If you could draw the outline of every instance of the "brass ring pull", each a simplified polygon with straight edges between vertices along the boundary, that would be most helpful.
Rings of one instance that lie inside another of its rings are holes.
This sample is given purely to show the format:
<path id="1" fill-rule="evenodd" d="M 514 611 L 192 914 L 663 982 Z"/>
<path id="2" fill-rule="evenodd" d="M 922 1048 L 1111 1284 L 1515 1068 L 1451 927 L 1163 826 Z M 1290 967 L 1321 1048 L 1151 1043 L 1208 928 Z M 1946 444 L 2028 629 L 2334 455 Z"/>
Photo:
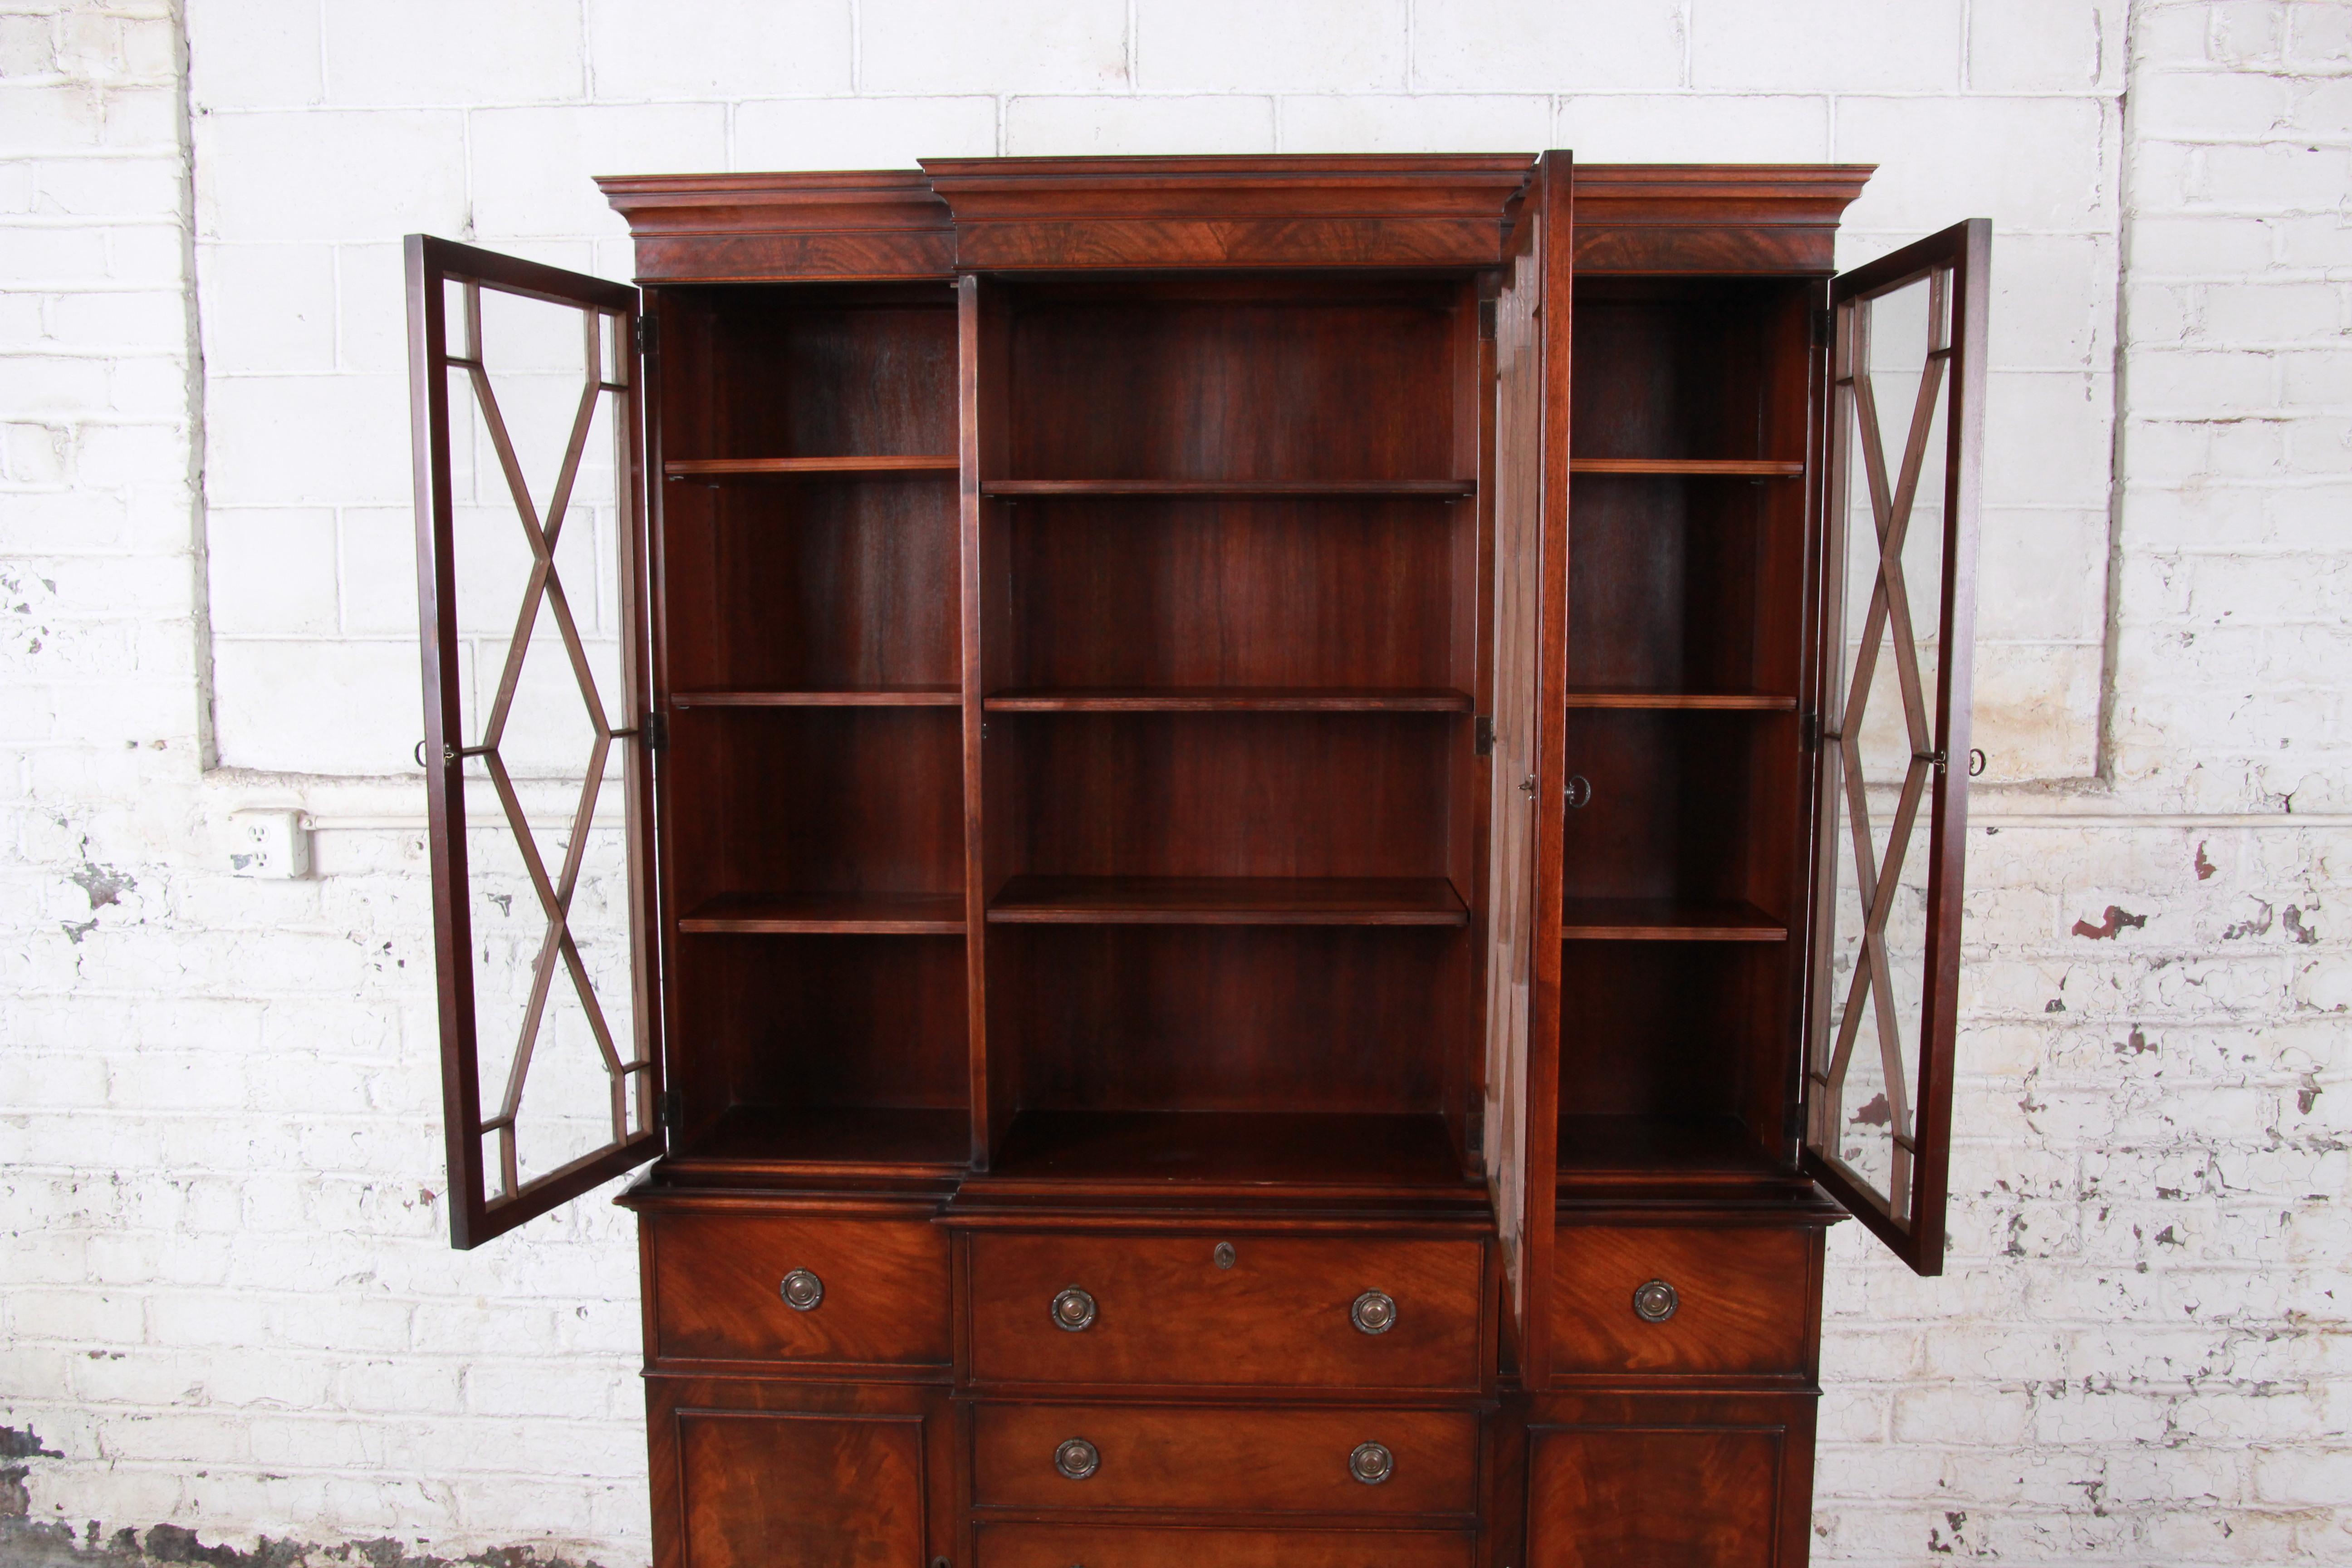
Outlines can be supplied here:
<path id="1" fill-rule="evenodd" d="M 1393 1474 L 1394 1461 L 1392 1453 L 1382 1444 L 1369 1441 L 1355 1447 L 1349 1458 L 1349 1471 L 1357 1481 L 1369 1485 L 1378 1485 L 1385 1482 Z"/>
<path id="2" fill-rule="evenodd" d="M 1638 1287 L 1633 1297 L 1633 1310 L 1643 1321 L 1654 1323 L 1663 1323 L 1671 1319 L 1678 1309 L 1678 1296 L 1674 1287 L 1664 1279 L 1652 1279 Z"/>
<path id="3" fill-rule="evenodd" d="M 1067 1479 L 1082 1480 L 1092 1476 L 1099 1467 L 1100 1458 L 1099 1452 L 1092 1443 L 1082 1437 L 1074 1437 L 1062 1442 L 1055 1450 L 1054 1460 L 1057 1471 Z"/>
<path id="4" fill-rule="evenodd" d="M 1096 1319 L 1097 1308 L 1095 1299 L 1087 1291 L 1074 1285 L 1065 1289 L 1055 1296 L 1049 1309 L 1052 1320 L 1056 1327 L 1066 1331 L 1076 1332 L 1087 1329 Z"/>
<path id="5" fill-rule="evenodd" d="M 805 1268 L 795 1268 L 784 1276 L 780 1285 L 780 1294 L 786 1305 L 798 1311 L 812 1311 L 818 1308 L 824 1299 L 824 1288 L 819 1277 Z"/>
<path id="6" fill-rule="evenodd" d="M 1395 1324 L 1398 1310 L 1392 1298 L 1377 1289 L 1369 1289 L 1360 1295 L 1351 1305 L 1349 1315 L 1355 1329 L 1367 1335 L 1379 1335 L 1389 1331 Z"/>

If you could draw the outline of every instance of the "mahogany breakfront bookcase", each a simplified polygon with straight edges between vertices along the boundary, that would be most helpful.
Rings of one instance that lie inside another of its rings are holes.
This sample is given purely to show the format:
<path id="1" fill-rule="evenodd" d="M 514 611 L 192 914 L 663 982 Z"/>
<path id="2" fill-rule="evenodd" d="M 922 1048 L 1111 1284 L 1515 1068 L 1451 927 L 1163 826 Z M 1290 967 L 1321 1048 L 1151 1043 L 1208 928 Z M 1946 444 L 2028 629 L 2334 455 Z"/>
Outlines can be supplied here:
<path id="1" fill-rule="evenodd" d="M 427 731 L 455 1243 L 469 1247 L 636 1165 L 656 1559 L 662 1567 L 1121 1568 L 1209 1562 L 1275 1568 L 1797 1567 L 1807 1554 L 1824 1229 L 1850 1211 L 1923 1274 L 1942 1256 L 1989 230 L 1979 219 L 1835 277 L 1832 239 L 1866 167 L 1591 166 L 1526 155 L 937 160 L 917 172 L 608 178 L 635 235 L 636 289 L 418 236 L 408 241 Z M 526 849 L 541 939 L 521 1045 L 497 1099 L 478 1074 L 467 847 L 518 795 L 501 738 L 515 671 L 478 704 L 459 670 L 450 421 L 477 399 L 532 553 L 515 647 L 552 619 L 593 705 L 588 787 L 569 834 Z M 486 296 L 576 315 L 581 411 L 554 493 L 534 500 L 498 415 L 481 322 Z M 618 653 L 593 680 L 554 542 L 596 406 L 619 429 Z M 517 1154 L 535 1025 L 552 993 L 593 1016 L 609 1110 L 589 1152 L 537 1171 Z M 602 830 L 625 842 L 633 952 L 600 978 L 575 942 L 581 843 Z"/>

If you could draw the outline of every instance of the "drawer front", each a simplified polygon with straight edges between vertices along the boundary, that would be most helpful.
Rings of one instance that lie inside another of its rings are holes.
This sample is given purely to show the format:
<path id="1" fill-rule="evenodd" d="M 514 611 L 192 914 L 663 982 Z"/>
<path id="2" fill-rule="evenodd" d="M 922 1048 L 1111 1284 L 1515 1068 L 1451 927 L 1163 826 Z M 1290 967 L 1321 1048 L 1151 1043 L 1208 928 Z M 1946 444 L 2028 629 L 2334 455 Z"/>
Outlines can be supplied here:
<path id="1" fill-rule="evenodd" d="M 1381 1409 L 1265 1409 L 982 1405 L 974 1417 L 973 1499 L 977 1505 L 1034 1509 L 1152 1509 L 1374 1514 L 1470 1514 L 1475 1509 L 1478 1420 L 1465 1412 Z M 1065 1472 L 1066 1446 L 1076 1441 L 1092 1451 L 1091 1470 L 1077 1477 Z M 1385 1479 L 1368 1483 L 1350 1468 L 1359 1462 L 1384 1472 Z M 1359 1459 L 1367 1444 L 1386 1451 Z"/>
<path id="2" fill-rule="evenodd" d="M 1821 1231 L 1804 1228 L 1562 1226 L 1554 1243 L 1553 1369 L 1559 1373 L 1633 1373 L 1795 1375 L 1806 1373 L 1812 1360 L 1808 1328 Z M 1636 1295 L 1662 1281 L 1671 1295 L 1651 1289 L 1637 1307 Z"/>
<path id="3" fill-rule="evenodd" d="M 1474 1240 L 1390 1240 L 1237 1236 L 1097 1237 L 981 1232 L 972 1237 L 970 1255 L 972 1374 L 983 1382 L 1261 1385 L 1476 1391 L 1481 1385 L 1482 1244 Z M 1066 1327 L 1054 1304 L 1066 1289 L 1083 1292 L 1093 1311 L 1083 1328 Z"/>
<path id="4" fill-rule="evenodd" d="M 1465 1534 L 1420 1531 L 1254 1531 L 1176 1527 L 1149 1529 L 1023 1524 L 982 1526 L 977 1539 L 980 1568 L 1472 1568 L 1474 1538 Z"/>
<path id="5" fill-rule="evenodd" d="M 945 1234 L 926 1220 L 667 1213 L 649 1217 L 656 1360 L 946 1365 L 950 1360 L 948 1251 Z M 788 1279 L 801 1305 L 786 1300 Z"/>

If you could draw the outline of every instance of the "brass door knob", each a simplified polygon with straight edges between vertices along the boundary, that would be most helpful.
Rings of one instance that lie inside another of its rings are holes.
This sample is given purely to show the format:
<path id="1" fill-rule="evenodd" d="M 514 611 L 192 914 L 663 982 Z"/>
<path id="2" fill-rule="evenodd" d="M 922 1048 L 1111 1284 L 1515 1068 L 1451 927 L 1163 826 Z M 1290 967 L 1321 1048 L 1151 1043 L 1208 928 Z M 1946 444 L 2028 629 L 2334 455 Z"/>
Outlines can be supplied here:
<path id="1" fill-rule="evenodd" d="M 796 1310 L 806 1312 L 815 1310 L 824 1299 L 824 1288 L 819 1277 L 805 1268 L 795 1268 L 784 1276 L 780 1285 L 780 1294 L 785 1304 Z"/>
<path id="2" fill-rule="evenodd" d="M 1089 1327 L 1097 1317 L 1097 1303 L 1089 1293 L 1075 1285 L 1056 1293 L 1050 1306 L 1050 1314 L 1055 1326 L 1066 1331 L 1078 1332 Z"/>
<path id="3" fill-rule="evenodd" d="M 1349 1314 L 1351 1321 L 1360 1331 L 1368 1335 L 1379 1335 L 1388 1331 L 1395 1325 L 1397 1310 L 1393 1299 L 1379 1289 L 1365 1290 L 1352 1303 Z"/>
<path id="4" fill-rule="evenodd" d="M 1678 1294 L 1669 1283 L 1662 1279 L 1651 1279 L 1636 1289 L 1633 1300 L 1633 1309 L 1638 1316 L 1648 1322 L 1662 1323 L 1672 1318 L 1678 1309 Z"/>
<path id="5" fill-rule="evenodd" d="M 1366 1442 L 1355 1447 L 1349 1458 L 1349 1471 L 1359 1482 L 1369 1485 L 1381 1484 L 1391 1478 L 1394 1468 L 1393 1455 L 1385 1446 L 1376 1442 Z"/>
<path id="6" fill-rule="evenodd" d="M 1066 1479 L 1082 1480 L 1093 1475 L 1098 1468 L 1100 1460 L 1099 1452 L 1092 1443 L 1081 1437 L 1074 1437 L 1062 1442 L 1055 1451 L 1054 1461 L 1056 1469 Z"/>

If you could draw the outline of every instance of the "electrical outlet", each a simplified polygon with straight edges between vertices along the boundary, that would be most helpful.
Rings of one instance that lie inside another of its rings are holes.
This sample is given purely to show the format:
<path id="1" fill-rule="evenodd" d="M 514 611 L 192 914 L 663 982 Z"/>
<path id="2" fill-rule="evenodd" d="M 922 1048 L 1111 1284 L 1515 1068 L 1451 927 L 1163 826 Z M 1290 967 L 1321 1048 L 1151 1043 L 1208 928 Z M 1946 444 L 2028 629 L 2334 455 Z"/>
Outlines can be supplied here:
<path id="1" fill-rule="evenodd" d="M 234 874 L 258 879 L 289 879 L 308 878 L 310 868 L 310 819 L 303 812 L 289 809 L 249 809 L 229 814 L 229 862 Z"/>

